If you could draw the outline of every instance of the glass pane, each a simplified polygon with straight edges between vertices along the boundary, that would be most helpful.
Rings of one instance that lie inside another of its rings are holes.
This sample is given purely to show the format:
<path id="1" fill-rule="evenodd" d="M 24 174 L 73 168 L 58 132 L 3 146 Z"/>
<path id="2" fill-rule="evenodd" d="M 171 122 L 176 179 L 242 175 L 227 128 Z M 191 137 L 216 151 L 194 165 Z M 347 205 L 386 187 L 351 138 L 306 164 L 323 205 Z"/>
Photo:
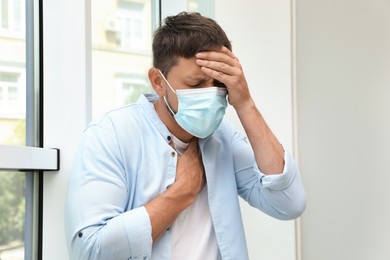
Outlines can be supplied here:
<path id="1" fill-rule="evenodd" d="M 152 66 L 152 53 L 151 48 L 152 42 L 153 24 L 152 19 L 153 11 L 152 0 L 108 0 L 104 1 L 91 1 L 92 17 L 92 99 L 93 106 L 92 111 L 93 117 L 101 114 L 111 109 L 136 101 L 142 92 L 151 92 L 152 89 L 147 78 L 148 69 Z"/>
<path id="2" fill-rule="evenodd" d="M 26 145 L 26 73 L 26 49 L 24 36 L 25 28 L 25 1 L 15 0 L 1 0 L 0 9 L 0 44 L 1 48 L 0 55 L 0 144 Z M 25 173 L 0 171 L 0 260 L 20 260 L 24 259 L 24 241 L 25 219 L 25 195 L 26 183 Z"/>
<path id="3" fill-rule="evenodd" d="M 1 0 L 1 6 L 0 4 L 1 10 L 1 27 L 4 28 L 8 28 L 8 15 L 9 17 L 8 8 L 8 0 Z"/>
<path id="4" fill-rule="evenodd" d="M 24 260 L 24 227 L 25 205 L 25 174 L 20 172 L 5 172 L 1 171 L 0 174 L 0 260 Z"/>
<path id="5" fill-rule="evenodd" d="M 25 1 L 19 0 L 0 0 L 0 36 L 7 35 L 5 36 L 11 37 L 24 38 L 25 28 Z"/>
<path id="6" fill-rule="evenodd" d="M 199 1 L 197 0 L 188 0 L 188 8 L 189 10 L 187 11 L 192 12 L 200 12 L 199 7 Z"/>

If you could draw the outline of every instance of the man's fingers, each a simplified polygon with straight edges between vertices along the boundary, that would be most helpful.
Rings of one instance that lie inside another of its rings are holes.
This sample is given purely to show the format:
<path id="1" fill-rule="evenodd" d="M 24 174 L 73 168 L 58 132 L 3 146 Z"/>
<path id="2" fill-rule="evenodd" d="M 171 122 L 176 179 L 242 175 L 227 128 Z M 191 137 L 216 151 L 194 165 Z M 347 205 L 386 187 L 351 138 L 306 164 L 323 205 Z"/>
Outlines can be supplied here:
<path id="1" fill-rule="evenodd" d="M 234 75 L 234 71 L 235 71 L 234 67 L 231 66 L 225 63 L 216 61 L 209 60 L 205 60 L 197 59 L 196 61 L 199 66 L 201 67 L 205 67 L 213 70 L 219 72 L 229 75 Z"/>
<path id="2" fill-rule="evenodd" d="M 236 65 L 237 59 L 232 53 L 217 51 L 208 51 L 204 52 L 201 52 L 196 54 L 196 56 L 197 60 L 201 60 L 214 61 L 226 64 L 233 67 L 234 66 Z"/>

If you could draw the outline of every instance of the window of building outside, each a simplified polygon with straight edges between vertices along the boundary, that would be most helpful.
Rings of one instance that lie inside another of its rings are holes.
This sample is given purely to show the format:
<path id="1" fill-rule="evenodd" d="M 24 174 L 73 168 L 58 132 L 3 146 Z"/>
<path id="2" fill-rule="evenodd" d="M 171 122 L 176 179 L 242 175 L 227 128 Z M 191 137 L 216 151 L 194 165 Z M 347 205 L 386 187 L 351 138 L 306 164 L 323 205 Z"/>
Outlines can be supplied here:
<path id="1" fill-rule="evenodd" d="M 12 145 L 26 145 L 26 71 L 25 18 L 25 1 L 19 0 L 0 0 L 0 112 L 0 143 Z M 21 172 L 0 171 L 0 260 L 20 260 L 24 259 L 24 241 L 25 219 L 25 198 L 26 180 L 25 173 Z"/>
<path id="2" fill-rule="evenodd" d="M 25 32 L 25 1 L 21 0 L 0 0 L 0 35 L 7 35 L 14 38 L 19 38 L 23 39 Z"/>

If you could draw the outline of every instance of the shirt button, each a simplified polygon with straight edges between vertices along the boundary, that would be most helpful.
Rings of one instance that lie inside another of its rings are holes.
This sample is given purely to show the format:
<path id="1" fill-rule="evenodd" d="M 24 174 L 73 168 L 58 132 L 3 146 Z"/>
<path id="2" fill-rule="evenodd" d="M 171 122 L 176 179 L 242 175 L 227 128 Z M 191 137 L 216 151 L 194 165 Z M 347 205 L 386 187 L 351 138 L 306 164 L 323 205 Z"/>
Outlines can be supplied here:
<path id="1" fill-rule="evenodd" d="M 171 139 L 171 136 L 167 136 L 167 139 L 170 143 Z"/>
<path id="2" fill-rule="evenodd" d="M 80 233 L 79 231 L 78 236 L 80 239 L 83 235 L 83 233 L 81 232 Z"/>
<path id="3" fill-rule="evenodd" d="M 170 157 L 174 157 L 176 153 L 173 151 L 172 151 L 170 155 L 172 156 Z"/>

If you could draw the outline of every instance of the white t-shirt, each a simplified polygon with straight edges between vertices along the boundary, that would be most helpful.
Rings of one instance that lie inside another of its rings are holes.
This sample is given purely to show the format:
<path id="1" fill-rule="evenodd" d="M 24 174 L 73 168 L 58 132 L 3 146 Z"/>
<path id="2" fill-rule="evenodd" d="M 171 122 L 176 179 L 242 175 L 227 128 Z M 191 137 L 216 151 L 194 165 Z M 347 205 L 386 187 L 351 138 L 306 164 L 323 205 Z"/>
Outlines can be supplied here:
<path id="1" fill-rule="evenodd" d="M 171 259 L 176 260 L 180 260 L 184 259 L 189 260 L 197 260 L 201 259 L 214 260 L 218 260 L 222 259 L 219 250 L 216 239 L 212 221 L 208 204 L 208 198 L 207 185 L 204 188 L 192 205 L 191 205 L 181 213 L 172 225 L 172 244 Z"/>
<path id="2" fill-rule="evenodd" d="M 172 232 L 172 243 L 171 260 L 180 260 L 184 259 L 189 260 L 197 260 L 201 259 L 214 260 L 221 260 L 222 258 L 220 254 L 211 217 L 208 201 L 208 195 L 207 186 L 205 186 L 194 202 L 177 217 L 171 228 Z M 175 148 L 180 155 L 188 148 L 188 143 L 184 143 L 172 135 Z"/>

